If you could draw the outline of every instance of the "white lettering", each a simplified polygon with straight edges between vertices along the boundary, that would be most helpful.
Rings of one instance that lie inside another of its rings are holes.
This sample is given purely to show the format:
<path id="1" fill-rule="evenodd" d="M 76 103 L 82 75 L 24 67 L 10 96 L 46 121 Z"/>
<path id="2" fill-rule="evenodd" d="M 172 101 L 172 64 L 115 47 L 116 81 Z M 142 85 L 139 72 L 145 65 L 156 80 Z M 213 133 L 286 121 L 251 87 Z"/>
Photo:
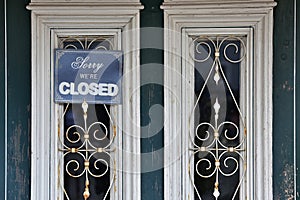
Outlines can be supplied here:
<path id="1" fill-rule="evenodd" d="M 63 94 L 61 95 L 66 95 L 70 93 L 70 89 L 66 89 L 64 88 L 69 88 L 70 86 L 70 84 L 66 82 L 61 82 L 59 86 L 59 93 Z"/>
<path id="2" fill-rule="evenodd" d="M 80 82 L 78 85 L 72 82 L 71 83 L 65 82 L 61 82 L 59 85 L 59 93 L 63 95 L 88 95 L 98 96 L 96 95 L 103 96 L 115 96 L 118 94 L 119 90 L 118 86 L 116 84 L 108 83 L 92 83 Z"/>
<path id="3" fill-rule="evenodd" d="M 88 56 L 84 58 L 82 57 L 77 57 L 74 62 L 71 63 L 71 67 L 74 69 L 81 69 L 79 68 L 86 69 L 91 69 L 92 71 L 92 73 L 96 73 L 105 65 L 102 63 L 98 63 L 86 62 L 91 58 Z"/>
<path id="4" fill-rule="evenodd" d="M 89 86 L 89 91 L 90 95 L 96 96 L 98 93 L 98 84 L 96 83 L 91 83 Z"/>
<path id="5" fill-rule="evenodd" d="M 71 87 L 70 95 L 71 94 L 72 95 L 77 95 L 80 94 L 76 91 L 75 90 L 75 84 L 74 83 L 70 83 Z"/>
<path id="6" fill-rule="evenodd" d="M 99 86 L 99 95 L 102 96 L 108 96 L 108 92 L 107 94 L 108 91 L 107 84 L 103 83 L 100 83 Z"/>
<path id="7" fill-rule="evenodd" d="M 82 82 L 78 84 L 78 90 L 79 94 L 83 95 L 87 95 L 89 92 L 89 85 L 87 83 L 83 82 Z"/>
<path id="8" fill-rule="evenodd" d="M 83 79 L 88 79 L 88 74 L 80 74 L 80 78 Z"/>
<path id="9" fill-rule="evenodd" d="M 108 96 L 116 96 L 117 95 L 119 90 L 117 85 L 115 84 L 108 84 L 108 92 L 110 95 Z"/>

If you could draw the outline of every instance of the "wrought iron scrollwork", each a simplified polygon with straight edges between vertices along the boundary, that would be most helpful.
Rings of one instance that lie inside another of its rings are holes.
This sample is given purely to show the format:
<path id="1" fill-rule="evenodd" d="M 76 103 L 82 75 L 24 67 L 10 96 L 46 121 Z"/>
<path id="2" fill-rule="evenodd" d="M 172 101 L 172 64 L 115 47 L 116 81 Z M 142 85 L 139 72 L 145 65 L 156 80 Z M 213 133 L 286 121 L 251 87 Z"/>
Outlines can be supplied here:
<path id="1" fill-rule="evenodd" d="M 114 47 L 113 38 L 105 36 L 67 36 L 69 37 L 64 37 L 60 38 L 59 44 L 59 48 L 66 49 L 83 49 L 102 50 L 109 50 L 114 49 Z"/>
<path id="2" fill-rule="evenodd" d="M 212 195 L 214 199 L 219 199 L 220 194 L 220 175 L 226 178 L 239 173 L 239 178 L 237 186 L 234 190 L 231 199 L 235 199 L 238 195 L 238 191 L 242 183 L 245 179 L 246 171 L 246 138 L 247 130 L 244 116 L 234 95 L 228 80 L 224 72 L 224 68 L 220 60 L 221 55 L 227 62 L 234 63 L 239 63 L 246 59 L 246 46 L 242 38 L 236 36 L 216 37 L 204 37 L 200 36 L 194 38 L 190 46 L 190 55 L 195 63 L 203 63 L 212 58 L 212 64 L 201 88 L 192 111 L 190 119 L 190 123 L 206 87 L 211 78 L 216 85 L 213 87 L 218 87 L 221 79 L 222 80 L 230 95 L 233 101 L 234 106 L 239 115 L 239 125 L 231 121 L 223 121 L 219 118 L 220 112 L 224 111 L 219 102 L 220 98 L 218 94 L 214 94 L 214 98 L 209 101 L 213 102 L 212 108 L 214 116 L 212 122 L 202 122 L 195 125 L 195 128 L 190 127 L 190 140 L 193 147 L 189 149 L 192 151 L 189 160 L 189 175 L 195 190 L 195 194 L 198 199 L 202 199 L 198 188 L 202 186 L 197 186 L 194 180 L 195 175 L 205 179 L 214 178 L 214 186 Z M 240 55 L 232 59 L 228 53 L 229 47 L 233 53 Z M 233 145 L 229 142 L 239 140 Z M 195 156 L 200 158 L 193 162 Z M 203 52 L 205 48 L 205 53 Z"/>
<path id="3" fill-rule="evenodd" d="M 76 155 L 76 158 L 72 158 L 66 162 L 65 166 L 65 170 L 68 175 L 73 178 L 85 177 L 85 189 L 83 192 L 83 196 L 85 200 L 89 198 L 90 194 L 89 189 L 90 182 L 88 177 L 91 176 L 95 178 L 99 178 L 103 176 L 108 173 L 109 168 L 114 169 L 114 172 L 111 178 L 111 182 L 107 191 L 103 199 L 106 199 L 115 179 L 115 169 L 116 168 L 114 159 L 109 152 L 115 151 L 111 147 L 113 142 L 116 135 L 116 128 L 114 125 L 112 128 L 114 132 L 113 136 L 109 139 L 109 128 L 104 123 L 100 122 L 95 122 L 88 126 L 87 127 L 88 109 L 88 104 L 84 101 L 82 104 L 84 123 L 83 127 L 76 124 L 69 127 L 66 131 L 65 135 L 66 141 L 61 141 L 62 148 L 58 150 L 63 153 L 63 157 L 70 155 Z M 92 141 L 106 141 L 104 146 L 96 146 Z M 105 168 L 101 170 L 97 165 L 101 163 Z M 112 121 L 109 111 L 105 106 L 108 115 Z M 65 193 L 66 197 L 68 198 L 66 191 Z M 102 132 L 102 134 L 98 133 Z"/>

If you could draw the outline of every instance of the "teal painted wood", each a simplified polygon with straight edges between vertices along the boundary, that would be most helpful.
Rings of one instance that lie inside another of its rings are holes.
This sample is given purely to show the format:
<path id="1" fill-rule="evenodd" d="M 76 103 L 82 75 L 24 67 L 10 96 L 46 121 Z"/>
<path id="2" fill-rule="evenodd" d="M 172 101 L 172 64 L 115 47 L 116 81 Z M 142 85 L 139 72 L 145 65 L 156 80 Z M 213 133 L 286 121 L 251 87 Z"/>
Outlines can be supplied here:
<path id="1" fill-rule="evenodd" d="M 0 107 L 1 105 L 0 114 L 0 158 L 3 158 L 1 159 L 0 160 L 0 177 L 2 177 L 0 180 L 0 199 L 5 199 L 5 147 L 5 60 L 5 29 L 4 4 L 4 0 L 1 0 L 0 3 L 0 77 L 1 75 L 0 82 L 0 93 L 1 91 L 0 98 Z"/>
<path id="2" fill-rule="evenodd" d="M 279 0 L 276 8 L 275 9 L 274 40 L 274 83 L 273 87 L 274 91 L 273 95 L 274 107 L 273 121 L 274 119 L 273 128 L 273 139 L 274 177 L 273 181 L 274 185 L 274 200 L 285 200 L 294 198 L 294 0 Z"/>
<path id="3" fill-rule="evenodd" d="M 159 6 L 162 4 L 162 0 L 143 0 L 141 1 L 145 8 L 145 9 L 141 11 L 141 89 L 141 133 L 142 137 L 141 142 L 141 150 L 142 155 L 141 159 L 142 173 L 141 177 L 142 183 L 142 193 L 141 200 L 158 200 L 163 199 L 163 189 L 164 185 L 163 178 L 163 102 L 163 31 L 163 13 Z"/>
<path id="4" fill-rule="evenodd" d="M 300 115 L 300 3 L 299 0 L 296 4 L 296 134 L 297 132 L 296 139 L 296 164 L 297 168 L 296 173 L 296 191 L 297 197 L 296 199 L 300 200 L 300 170 L 299 172 L 300 164 Z"/>
<path id="5" fill-rule="evenodd" d="M 30 199 L 30 118 L 30 113 L 31 83 L 30 77 L 31 71 L 30 63 L 31 56 L 30 31 L 30 13 L 25 7 L 30 1 L 6 0 L 7 4 L 7 39 L 8 83 L 7 81 L 8 89 L 8 103 L 7 108 L 8 112 L 7 123 L 7 150 L 8 154 L 7 181 L 7 200 L 23 200 Z M 48 133 L 40 133 L 44 135 Z"/>

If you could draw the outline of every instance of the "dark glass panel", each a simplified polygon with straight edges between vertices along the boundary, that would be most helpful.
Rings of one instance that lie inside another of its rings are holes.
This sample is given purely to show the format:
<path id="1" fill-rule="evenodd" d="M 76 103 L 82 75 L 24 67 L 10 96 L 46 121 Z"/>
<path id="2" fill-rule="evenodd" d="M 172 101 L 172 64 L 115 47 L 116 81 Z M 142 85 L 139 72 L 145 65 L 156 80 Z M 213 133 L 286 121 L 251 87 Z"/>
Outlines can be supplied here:
<path id="1" fill-rule="evenodd" d="M 223 78 L 220 70 L 218 71 L 220 78 L 216 83 L 214 76 L 216 72 L 214 67 L 197 105 L 194 115 L 195 123 L 195 133 L 199 136 L 194 138 L 195 144 L 199 147 L 215 147 L 214 138 L 214 129 L 207 124 L 197 127 L 198 125 L 205 122 L 215 126 L 215 113 L 214 106 L 217 97 L 220 108 L 218 115 L 218 125 L 225 121 L 234 123 L 239 128 L 240 115 L 228 88 Z M 209 200 L 215 200 L 214 192 L 216 181 L 218 184 L 218 190 L 220 194 L 218 200 L 228 200 L 232 198 L 240 180 L 240 174 L 239 170 L 231 176 L 225 176 L 220 173 L 214 172 L 216 168 L 216 157 L 220 156 L 224 151 L 220 144 L 218 144 L 218 150 L 211 148 L 211 152 L 200 152 L 195 154 L 194 159 L 194 182 L 197 189 L 195 191 L 195 199 L 198 200 L 197 190 L 202 199 Z M 195 42 L 195 46 L 198 47 L 198 51 L 195 51 L 194 58 L 199 61 L 195 61 L 195 91 L 196 98 L 199 96 L 215 60 L 216 52 L 213 42 L 217 45 L 217 40 L 209 41 L 208 39 Z M 240 51 L 241 46 L 240 41 L 234 41 L 226 41 L 221 45 L 219 57 L 222 68 L 227 79 L 235 99 L 239 104 L 240 94 L 240 63 L 234 63 L 225 58 L 224 53 L 224 48 L 229 44 L 235 44 L 229 46 L 226 50 L 227 56 L 233 60 L 239 60 L 241 56 Z M 233 140 L 228 140 L 225 136 L 225 132 L 229 138 L 234 137 L 237 133 L 236 128 L 231 124 L 226 124 L 219 129 L 219 140 L 225 147 L 236 147 L 240 142 L 240 136 Z M 225 167 L 225 158 L 232 157 L 239 161 L 239 156 L 235 153 L 226 152 L 220 159 L 220 168 L 225 174 L 229 174 L 235 170 L 237 166 L 235 162 L 231 159 L 227 160 L 227 167 Z M 202 177 L 197 174 L 196 168 L 201 175 L 206 176 L 213 174 L 211 177 Z M 234 45 L 240 49 L 237 53 Z M 239 200 L 239 195 L 236 195 L 235 200 Z M 206 42 L 198 46 L 199 42 Z M 199 60 L 206 60 L 200 63 Z M 219 177 L 217 181 L 216 173 Z M 209 138 L 207 133 L 209 131 Z M 210 163 L 211 167 L 209 168 Z"/>

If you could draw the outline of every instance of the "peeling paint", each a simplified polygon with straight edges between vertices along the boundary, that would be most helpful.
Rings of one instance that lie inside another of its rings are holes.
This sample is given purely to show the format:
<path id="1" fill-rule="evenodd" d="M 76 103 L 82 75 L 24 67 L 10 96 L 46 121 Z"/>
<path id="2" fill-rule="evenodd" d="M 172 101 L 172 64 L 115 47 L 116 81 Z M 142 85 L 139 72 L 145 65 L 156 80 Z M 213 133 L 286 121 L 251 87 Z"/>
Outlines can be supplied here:
<path id="1" fill-rule="evenodd" d="M 282 181 L 280 184 L 280 189 L 282 192 L 276 195 L 274 199 L 277 200 L 291 200 L 295 199 L 294 190 L 294 166 L 291 164 L 286 163 L 284 166 L 284 167 L 281 174 L 280 175 L 282 179 Z"/>
<path id="2" fill-rule="evenodd" d="M 29 199 L 29 185 L 30 187 L 29 171 L 28 171 L 30 167 L 29 164 L 30 157 L 29 156 L 28 133 L 23 128 L 21 122 L 16 123 L 12 121 L 13 129 L 12 134 L 9 139 L 8 152 L 9 161 L 8 170 L 8 184 L 10 185 L 8 193 L 8 199 L 24 200 Z"/>
<path id="3" fill-rule="evenodd" d="M 288 83 L 290 82 L 286 81 L 282 84 L 282 89 L 288 91 L 292 91 L 295 89 Z"/>

